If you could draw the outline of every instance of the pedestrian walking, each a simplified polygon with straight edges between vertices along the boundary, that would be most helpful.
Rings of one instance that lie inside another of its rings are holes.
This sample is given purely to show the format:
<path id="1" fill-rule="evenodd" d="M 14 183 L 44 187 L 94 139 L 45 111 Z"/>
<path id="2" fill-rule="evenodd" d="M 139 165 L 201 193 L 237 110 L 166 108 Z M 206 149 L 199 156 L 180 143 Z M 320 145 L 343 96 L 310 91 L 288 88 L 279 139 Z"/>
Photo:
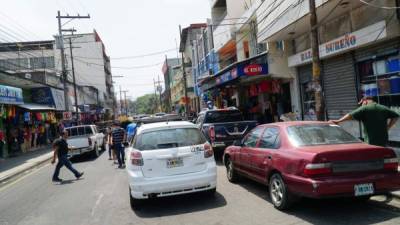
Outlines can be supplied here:
<path id="1" fill-rule="evenodd" d="M 346 121 L 354 119 L 362 122 L 364 130 L 364 138 L 366 142 L 372 145 L 383 146 L 387 146 L 388 142 L 388 131 L 394 126 L 398 119 L 400 115 L 394 111 L 385 106 L 379 104 L 375 102 L 373 97 L 365 97 L 358 103 L 362 106 L 338 120 L 330 121 L 336 124 Z"/>
<path id="2" fill-rule="evenodd" d="M 66 130 L 62 132 L 62 136 L 58 139 L 54 141 L 53 146 L 54 154 L 51 163 L 54 164 L 56 160 L 56 158 L 58 158 L 58 162 L 55 169 L 52 179 L 53 182 L 62 182 L 62 179 L 59 178 L 59 174 L 60 170 L 63 166 L 66 166 L 75 176 L 78 180 L 84 173 L 83 172 L 79 172 L 74 168 L 73 167 L 67 156 L 69 150 L 67 140 L 68 136 L 68 132 Z"/>
<path id="3" fill-rule="evenodd" d="M 123 143 L 125 142 L 126 138 L 125 131 L 124 129 L 120 127 L 120 123 L 118 122 L 114 122 L 111 137 L 111 143 L 116 153 L 118 162 L 118 168 L 123 168 L 125 164 L 124 160 L 125 156 L 125 152 Z"/>

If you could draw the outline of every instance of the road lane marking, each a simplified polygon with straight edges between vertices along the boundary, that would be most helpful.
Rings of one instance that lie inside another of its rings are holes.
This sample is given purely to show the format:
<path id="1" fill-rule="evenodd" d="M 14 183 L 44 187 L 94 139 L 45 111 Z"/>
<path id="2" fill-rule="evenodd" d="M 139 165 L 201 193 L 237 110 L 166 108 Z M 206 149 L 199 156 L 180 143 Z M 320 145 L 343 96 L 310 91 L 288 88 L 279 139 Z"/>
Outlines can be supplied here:
<path id="1" fill-rule="evenodd" d="M 10 181 L 6 181 L 5 183 L 0 184 L 0 192 L 4 191 L 6 189 L 11 186 L 32 175 L 35 174 L 44 168 L 49 166 L 51 165 L 49 162 L 48 164 L 40 165 L 36 167 L 34 167 L 26 171 L 25 171 L 19 175 L 17 175 L 17 178 L 13 178 L 16 180 L 11 179 Z"/>
<path id="2" fill-rule="evenodd" d="M 100 194 L 95 204 L 92 209 L 91 214 L 91 216 L 94 216 L 95 211 L 97 207 L 100 203 L 104 195 L 105 194 Z"/>

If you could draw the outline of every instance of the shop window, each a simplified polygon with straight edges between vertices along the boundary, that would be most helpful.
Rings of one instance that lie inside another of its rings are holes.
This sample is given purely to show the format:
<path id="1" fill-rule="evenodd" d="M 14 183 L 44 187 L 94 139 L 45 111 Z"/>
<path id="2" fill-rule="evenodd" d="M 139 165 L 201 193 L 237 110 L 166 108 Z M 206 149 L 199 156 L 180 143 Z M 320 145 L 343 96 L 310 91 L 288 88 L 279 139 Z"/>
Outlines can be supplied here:
<path id="1" fill-rule="evenodd" d="M 379 104 L 385 105 L 400 114 L 400 55 L 386 55 L 388 56 L 381 57 L 371 60 L 360 62 L 357 66 L 360 83 L 359 90 L 359 98 L 366 96 L 373 96 Z M 400 122 L 391 130 L 388 140 L 400 142 Z"/>
<path id="2" fill-rule="evenodd" d="M 316 116 L 315 107 L 315 93 L 313 87 L 313 83 L 311 82 L 305 82 L 307 83 L 303 83 L 301 87 L 302 88 L 303 98 L 303 104 L 304 116 L 304 120 L 317 120 Z"/>

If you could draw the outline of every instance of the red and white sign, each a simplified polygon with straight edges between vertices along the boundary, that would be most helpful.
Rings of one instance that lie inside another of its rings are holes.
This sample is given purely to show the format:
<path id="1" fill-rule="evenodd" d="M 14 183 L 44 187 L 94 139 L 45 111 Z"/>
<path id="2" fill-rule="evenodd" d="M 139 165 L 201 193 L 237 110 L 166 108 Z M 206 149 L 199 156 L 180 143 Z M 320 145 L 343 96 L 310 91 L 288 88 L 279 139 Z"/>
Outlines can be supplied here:
<path id="1" fill-rule="evenodd" d="M 71 120 L 72 118 L 72 112 L 64 112 L 63 115 L 63 120 Z"/>
<path id="2" fill-rule="evenodd" d="M 249 66 L 244 67 L 244 71 L 245 75 L 249 76 L 253 76 L 261 74 L 263 70 L 263 67 L 261 65 L 257 64 L 250 64 L 252 65 L 247 65 Z"/>

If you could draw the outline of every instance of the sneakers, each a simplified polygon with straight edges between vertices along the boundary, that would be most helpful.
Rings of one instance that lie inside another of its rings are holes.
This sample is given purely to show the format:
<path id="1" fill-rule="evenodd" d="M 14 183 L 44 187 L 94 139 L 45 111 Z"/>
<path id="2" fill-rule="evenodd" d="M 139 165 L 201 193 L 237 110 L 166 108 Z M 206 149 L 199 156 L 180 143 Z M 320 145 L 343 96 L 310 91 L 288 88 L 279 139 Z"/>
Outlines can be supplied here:
<path id="1" fill-rule="evenodd" d="M 76 176 L 76 179 L 78 179 L 84 175 L 84 172 L 80 172 L 82 173 L 78 173 L 80 174 Z"/>
<path id="2" fill-rule="evenodd" d="M 59 178 L 55 178 L 57 179 L 52 179 L 53 182 L 62 182 L 63 180 Z"/>

